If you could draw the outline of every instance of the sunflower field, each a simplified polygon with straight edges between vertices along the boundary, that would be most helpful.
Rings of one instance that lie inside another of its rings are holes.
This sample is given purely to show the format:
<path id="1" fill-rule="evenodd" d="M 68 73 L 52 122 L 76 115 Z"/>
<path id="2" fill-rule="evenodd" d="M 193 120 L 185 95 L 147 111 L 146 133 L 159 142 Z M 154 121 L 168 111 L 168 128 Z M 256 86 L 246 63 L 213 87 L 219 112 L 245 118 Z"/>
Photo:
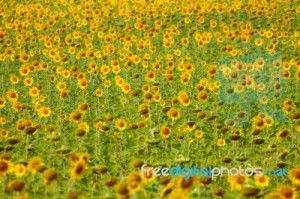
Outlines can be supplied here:
<path id="1" fill-rule="evenodd" d="M 130 199 L 154 199 L 158 198 L 181 199 L 197 198 L 204 199 L 242 199 L 246 198 L 269 199 L 300 199 L 300 0 L 73 0 L 0 0 L 0 199 L 7 199 Z M 191 176 L 188 180 L 181 176 L 157 176 L 154 170 L 140 170 L 145 167 L 194 167 L 210 168 L 221 167 L 259 167 L 264 171 L 286 171 L 284 176 L 261 174 L 221 176 L 214 179 L 210 176 Z"/>

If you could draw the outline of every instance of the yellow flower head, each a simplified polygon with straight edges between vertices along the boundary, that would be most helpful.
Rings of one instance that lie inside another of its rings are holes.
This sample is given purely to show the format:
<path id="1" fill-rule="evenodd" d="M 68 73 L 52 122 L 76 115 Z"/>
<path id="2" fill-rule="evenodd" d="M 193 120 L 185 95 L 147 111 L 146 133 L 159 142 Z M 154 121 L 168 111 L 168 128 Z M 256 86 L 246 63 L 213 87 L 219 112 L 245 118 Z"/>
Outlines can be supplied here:
<path id="1" fill-rule="evenodd" d="M 24 164 L 18 164 L 14 166 L 14 172 L 17 177 L 23 177 L 21 176 L 25 175 L 26 171 L 26 166 L 25 168 Z"/>

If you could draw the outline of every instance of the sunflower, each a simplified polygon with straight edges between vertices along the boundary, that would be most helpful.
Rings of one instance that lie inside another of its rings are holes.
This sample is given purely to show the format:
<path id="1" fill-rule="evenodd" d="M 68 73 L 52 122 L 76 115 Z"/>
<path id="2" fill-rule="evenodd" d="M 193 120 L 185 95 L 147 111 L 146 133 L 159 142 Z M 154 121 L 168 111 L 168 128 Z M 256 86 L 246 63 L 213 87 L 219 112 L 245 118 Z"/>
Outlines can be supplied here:
<path id="1" fill-rule="evenodd" d="M 264 121 L 265 128 L 266 127 L 271 127 L 273 124 L 274 123 L 273 118 L 272 118 L 269 116 L 267 116 Z"/>
<path id="2" fill-rule="evenodd" d="M 249 181 L 248 177 L 243 175 L 237 174 L 239 175 L 234 176 L 230 176 L 228 177 L 228 181 L 232 190 L 241 190 L 243 183 L 247 182 L 248 181 Z"/>
<path id="3" fill-rule="evenodd" d="M 41 95 L 40 95 L 38 99 L 40 102 L 44 102 L 46 98 L 45 96 Z"/>
<path id="4" fill-rule="evenodd" d="M 17 180 L 12 180 L 14 181 L 9 182 L 6 188 L 8 190 L 10 190 L 20 192 L 24 189 L 25 185 L 25 183 L 21 181 Z"/>
<path id="5" fill-rule="evenodd" d="M 116 75 L 114 79 L 117 86 L 122 87 L 122 86 L 125 82 L 125 80 L 121 77 L 118 75 Z"/>
<path id="6" fill-rule="evenodd" d="M 218 139 L 217 140 L 217 146 L 225 146 L 226 144 L 226 143 L 225 139 L 220 138 Z"/>
<path id="7" fill-rule="evenodd" d="M 254 42 L 256 46 L 260 46 L 263 45 L 264 41 L 261 37 L 257 38 L 256 38 Z"/>
<path id="8" fill-rule="evenodd" d="M 149 168 L 145 167 L 142 174 L 141 173 L 143 183 L 147 184 L 153 182 L 155 179 L 154 171 L 153 168 Z"/>
<path id="9" fill-rule="evenodd" d="M 121 69 L 119 65 L 113 65 L 112 68 L 112 72 L 115 74 L 119 74 L 121 71 Z"/>
<path id="10" fill-rule="evenodd" d="M 75 122 L 73 123 L 77 123 L 81 121 L 82 119 L 82 113 L 79 111 L 77 110 L 73 112 L 70 114 L 70 121 Z"/>
<path id="11" fill-rule="evenodd" d="M 62 75 L 62 74 L 64 70 L 65 69 L 61 66 L 58 66 L 55 70 L 57 74 Z"/>
<path id="12" fill-rule="evenodd" d="M 244 92 L 244 86 L 240 84 L 236 84 L 234 87 L 234 92 L 236 93 L 240 93 Z"/>
<path id="13" fill-rule="evenodd" d="M 0 117 L 0 125 L 2 125 L 6 124 L 6 118 L 4 117 Z M 0 99 L 0 101 L 1 101 L 1 100 Z"/>
<path id="14" fill-rule="evenodd" d="M 287 114 L 291 112 L 292 110 L 292 106 L 289 104 L 284 104 L 284 106 L 282 108 L 283 112 Z"/>
<path id="15" fill-rule="evenodd" d="M 39 102 L 35 102 L 34 105 L 34 109 L 37 111 L 41 109 L 42 107 L 42 106 Z"/>
<path id="16" fill-rule="evenodd" d="M 288 177 L 294 186 L 295 185 L 300 185 L 300 169 L 296 168 L 293 168 L 289 170 L 288 173 Z"/>
<path id="17" fill-rule="evenodd" d="M 140 191 L 142 187 L 141 184 L 135 181 L 130 181 L 132 182 L 129 182 L 127 187 L 131 195 L 132 194 L 133 194 L 139 191 L 139 189 Z"/>
<path id="18" fill-rule="evenodd" d="M 168 185 L 171 183 L 167 184 L 167 186 L 165 186 L 162 190 L 160 194 L 160 197 L 163 198 L 167 197 L 173 192 L 174 188 L 173 186 L 174 186 L 172 182 L 172 185 Z"/>
<path id="19" fill-rule="evenodd" d="M 78 111 L 82 113 L 87 113 L 88 112 L 90 108 L 88 103 L 81 103 L 83 104 L 79 104 L 77 108 Z"/>
<path id="20" fill-rule="evenodd" d="M 184 97 L 182 100 L 183 107 L 184 106 L 189 106 L 191 102 L 189 98 L 188 97 Z"/>
<path id="21" fill-rule="evenodd" d="M 94 91 L 96 92 L 94 92 L 97 97 L 99 97 L 103 96 L 103 90 L 99 88 Z"/>
<path id="22" fill-rule="evenodd" d="M 10 82 L 13 84 L 17 84 L 19 81 L 19 77 L 15 75 L 11 75 L 10 78 Z"/>
<path id="23" fill-rule="evenodd" d="M 125 120 L 121 118 L 122 119 L 117 119 L 115 123 L 116 128 L 120 131 L 124 131 L 127 127 L 127 124 Z"/>
<path id="24" fill-rule="evenodd" d="M 279 193 L 277 192 L 271 192 L 269 193 L 263 198 L 268 199 L 284 199 L 286 198 Z"/>
<path id="25" fill-rule="evenodd" d="M 261 187 L 265 187 L 269 185 L 270 179 L 269 177 L 263 174 L 261 175 L 253 177 L 255 178 L 255 185 Z"/>
<path id="26" fill-rule="evenodd" d="M 177 97 L 180 103 L 181 103 L 185 106 L 189 106 L 190 104 L 190 100 L 186 92 L 185 91 L 181 91 L 178 93 L 178 97 Z"/>
<path id="27" fill-rule="evenodd" d="M 267 86 L 263 83 L 259 83 L 256 87 L 256 89 L 260 92 L 264 91 L 266 87 Z"/>
<path id="28" fill-rule="evenodd" d="M 25 175 L 26 171 L 26 166 L 25 168 L 24 164 L 17 164 L 14 166 L 14 170 L 15 176 L 19 177 L 23 177 L 21 176 Z"/>
<path id="29" fill-rule="evenodd" d="M 72 153 L 69 160 L 71 160 L 69 161 L 73 164 L 77 163 L 81 161 L 85 164 L 88 164 L 90 157 L 91 156 L 87 153 Z"/>
<path id="30" fill-rule="evenodd" d="M 25 108 L 27 106 L 22 103 L 18 101 L 13 101 L 12 106 L 15 112 L 17 112 Z"/>
<path id="31" fill-rule="evenodd" d="M 123 181 L 119 183 L 116 187 L 116 189 L 115 187 L 117 194 L 118 192 L 118 197 L 117 197 L 118 199 L 129 198 L 130 197 L 129 194 L 130 193 L 128 189 L 128 185 L 126 181 Z"/>
<path id="32" fill-rule="evenodd" d="M 217 70 L 216 71 L 216 66 L 212 65 L 207 68 L 207 72 L 209 75 L 209 76 L 213 78 L 214 77 L 215 77 Z"/>
<path id="33" fill-rule="evenodd" d="M 196 138 L 201 139 L 203 136 L 203 132 L 200 130 L 195 130 L 195 137 L 198 137 Z"/>
<path id="34" fill-rule="evenodd" d="M 105 65 L 101 66 L 100 70 L 102 74 L 106 76 L 107 75 L 109 74 L 110 70 L 109 66 Z"/>
<path id="35" fill-rule="evenodd" d="M 80 180 L 83 176 L 85 173 L 87 169 L 87 165 L 82 161 L 80 161 L 76 163 L 73 168 L 70 169 L 70 171 L 72 179 L 76 180 Z"/>
<path id="36" fill-rule="evenodd" d="M 13 55 L 14 53 L 13 49 L 9 48 L 7 48 L 4 53 L 7 57 L 9 57 Z"/>
<path id="37" fill-rule="evenodd" d="M 97 119 L 94 125 L 95 128 L 103 132 L 104 130 L 105 132 L 107 128 L 108 130 L 108 126 L 106 129 L 106 126 L 104 122 L 102 121 L 104 120 L 98 119 Z"/>
<path id="38" fill-rule="evenodd" d="M 121 88 L 124 93 L 129 93 L 131 91 L 131 87 L 129 83 L 124 83 Z"/>
<path id="39" fill-rule="evenodd" d="M 50 169 L 46 169 L 48 170 L 45 170 L 43 174 L 44 178 L 45 184 L 50 185 L 52 182 L 53 181 L 57 178 L 57 174 L 54 170 Z"/>
<path id="40" fill-rule="evenodd" d="M 104 83 L 104 87 L 109 88 L 111 85 L 112 84 L 110 80 L 105 80 Z M 129 92 L 129 91 L 128 90 L 128 92 Z"/>
<path id="41" fill-rule="evenodd" d="M 28 62 L 29 58 L 29 57 L 25 52 L 21 52 L 20 55 L 20 61 L 24 63 L 24 62 Z"/>
<path id="42" fill-rule="evenodd" d="M 27 86 L 31 86 L 32 85 L 34 81 L 33 82 L 33 78 L 27 77 L 25 78 L 24 79 L 24 85 Z"/>
<path id="43" fill-rule="evenodd" d="M 147 123 L 144 121 L 139 121 L 137 124 L 139 128 L 143 128 L 147 126 Z"/>
<path id="44" fill-rule="evenodd" d="M 264 122 L 262 118 L 258 117 L 254 117 L 252 120 L 252 125 L 254 129 L 260 129 L 264 127 Z"/>
<path id="45" fill-rule="evenodd" d="M 64 91 L 64 89 L 65 91 L 67 87 L 65 82 L 61 81 L 56 84 L 56 89 L 60 92 Z"/>
<path id="46" fill-rule="evenodd" d="M 300 125 L 295 126 L 295 130 L 300 133 Z M 1 120 L 0 120 L 1 121 Z M 0 123 L 1 123 L 1 122 Z"/>
<path id="47" fill-rule="evenodd" d="M 181 42 L 182 46 L 183 46 L 187 48 L 189 45 L 189 39 L 187 38 L 181 38 Z"/>
<path id="48" fill-rule="evenodd" d="M 78 80 L 86 79 L 85 74 L 83 72 L 79 72 L 79 68 L 75 66 L 74 67 L 73 65 L 72 70 L 75 74 L 73 75 L 75 75 L 77 80 L 80 81 Z"/>
<path id="49" fill-rule="evenodd" d="M 88 84 L 88 81 L 84 78 L 79 80 L 78 80 L 77 84 L 79 88 L 83 90 L 87 88 Z"/>
<path id="50" fill-rule="evenodd" d="M 180 117 L 180 112 L 175 108 L 170 108 L 167 113 L 167 115 L 170 119 L 175 120 L 179 119 Z"/>
<path id="51" fill-rule="evenodd" d="M 290 136 L 290 131 L 288 129 L 284 129 L 280 131 L 276 134 L 276 136 L 278 140 L 284 140 L 282 139 L 286 138 Z"/>
<path id="52" fill-rule="evenodd" d="M 181 190 L 183 192 L 189 192 L 190 188 L 192 188 L 194 182 L 195 185 L 195 179 L 197 179 L 192 176 L 187 180 L 185 180 L 185 177 L 181 176 L 180 177 L 174 178 L 173 182 L 170 183 L 170 185 L 174 184 L 176 189 L 177 190 Z"/>
<path id="53" fill-rule="evenodd" d="M 69 47 L 68 50 L 69 54 L 74 55 L 76 51 L 76 48 L 72 47 Z"/>
<path id="54" fill-rule="evenodd" d="M 0 108 L 4 108 L 6 104 L 6 100 L 4 98 L 0 97 Z"/>
<path id="55" fill-rule="evenodd" d="M 155 81 L 156 76 L 154 72 L 152 71 L 147 71 L 146 76 L 145 78 L 147 82 L 151 82 Z"/>
<path id="56" fill-rule="evenodd" d="M 171 134 L 171 128 L 166 126 L 163 126 L 160 130 L 160 135 L 164 138 L 168 138 Z"/>
<path id="57" fill-rule="evenodd" d="M 198 93 L 198 97 L 199 101 L 204 102 L 206 102 L 207 101 L 209 96 L 208 95 L 206 91 L 204 90 L 203 90 Z"/>
<path id="58" fill-rule="evenodd" d="M 161 95 L 157 92 L 155 93 L 154 93 L 152 97 L 153 101 L 158 102 L 162 101 L 161 100 Z"/>
<path id="59" fill-rule="evenodd" d="M 13 170 L 13 163 L 8 160 L 4 159 L 0 159 L 0 175 L 6 176 L 5 175 L 12 172 Z"/>
<path id="60" fill-rule="evenodd" d="M 40 169 L 44 167 L 44 164 L 42 158 L 38 157 L 34 157 L 30 159 L 28 163 L 27 168 L 30 172 L 34 174 L 40 171 Z"/>
<path id="61" fill-rule="evenodd" d="M 151 87 L 154 92 L 159 92 L 159 86 L 158 85 L 154 85 Z"/>
<path id="62" fill-rule="evenodd" d="M 277 191 L 278 193 L 286 199 L 296 199 L 298 194 L 297 193 L 295 189 L 295 188 L 285 185 L 281 186 L 277 189 Z"/>
<path id="63" fill-rule="evenodd" d="M 120 100 L 120 103 L 123 105 L 127 104 L 127 99 L 124 97 L 123 96 Z"/>
<path id="64" fill-rule="evenodd" d="M 38 87 L 35 86 L 29 89 L 29 96 L 33 97 L 37 97 L 38 96 L 40 91 L 39 91 Z"/>
<path id="65" fill-rule="evenodd" d="M 144 95 L 144 99 L 147 100 L 152 100 L 153 96 L 150 92 L 146 92 Z"/>
<path id="66" fill-rule="evenodd" d="M 154 62 L 152 65 L 153 70 L 157 71 L 161 68 L 161 64 L 157 62 Z M 143 63 L 143 67 L 146 68 L 148 67 L 148 62 L 144 61 L 145 62 L 141 62 Z"/>
<path id="67" fill-rule="evenodd" d="M 132 166 L 136 168 L 140 168 L 144 163 L 145 162 L 139 159 L 133 159 L 131 162 Z M 139 177 L 140 175 L 140 173 L 134 173 L 137 174 Z"/>
<path id="68" fill-rule="evenodd" d="M 75 132 L 77 136 L 83 136 L 87 134 L 90 130 L 90 129 L 89 125 L 85 122 L 80 122 L 82 123 L 79 123 L 77 127 Z"/>
<path id="69" fill-rule="evenodd" d="M 191 78 L 192 77 L 190 73 L 189 72 L 186 72 L 182 73 L 180 80 L 180 83 L 186 85 L 187 85 Z"/>
<path id="70" fill-rule="evenodd" d="M 145 92 L 146 92 L 150 91 L 150 87 L 147 85 L 143 85 L 142 87 L 142 91 Z"/>
<path id="71" fill-rule="evenodd" d="M 67 90 L 63 90 L 65 91 L 60 92 L 60 100 L 65 100 L 66 99 L 68 95 L 68 91 Z"/>
<path id="72" fill-rule="evenodd" d="M 106 114 L 105 116 L 105 120 L 108 121 L 112 121 L 113 120 L 113 116 L 110 114 Z"/>
<path id="73" fill-rule="evenodd" d="M 7 93 L 7 97 L 9 101 L 16 101 L 18 98 L 18 94 L 16 90 L 12 89 L 13 90 L 9 90 Z"/>
<path id="74" fill-rule="evenodd" d="M 246 81 L 245 79 L 246 83 L 246 87 L 251 89 L 255 89 L 255 83 L 254 79 L 250 77 L 246 77 Z"/>
<path id="75" fill-rule="evenodd" d="M 291 72 L 290 71 L 285 69 L 284 71 L 283 69 L 282 75 L 284 79 L 289 79 L 291 76 Z"/>
<path id="76" fill-rule="evenodd" d="M 141 176 L 140 172 L 137 172 L 136 171 L 129 173 L 127 180 L 128 188 L 128 189 L 130 192 L 132 194 L 140 190 L 141 189 L 141 185 L 143 182 L 142 176 Z"/>
<path id="77" fill-rule="evenodd" d="M 180 49 L 176 49 L 175 51 L 174 49 L 174 55 L 177 55 L 175 56 L 180 57 L 181 53 L 181 50 Z"/>
<path id="78" fill-rule="evenodd" d="M 8 130 L 4 129 L 1 129 L 0 132 L 0 136 L 4 138 L 7 138 L 8 136 L 8 132 L 9 134 Z"/>
<path id="79" fill-rule="evenodd" d="M 52 110 L 50 108 L 46 107 L 41 107 L 38 111 L 38 115 L 41 117 L 48 117 L 52 114 Z"/>
<path id="80" fill-rule="evenodd" d="M 96 71 L 98 67 L 96 62 L 93 61 L 89 63 L 88 66 L 88 70 L 92 71 L 90 72 Z"/>

